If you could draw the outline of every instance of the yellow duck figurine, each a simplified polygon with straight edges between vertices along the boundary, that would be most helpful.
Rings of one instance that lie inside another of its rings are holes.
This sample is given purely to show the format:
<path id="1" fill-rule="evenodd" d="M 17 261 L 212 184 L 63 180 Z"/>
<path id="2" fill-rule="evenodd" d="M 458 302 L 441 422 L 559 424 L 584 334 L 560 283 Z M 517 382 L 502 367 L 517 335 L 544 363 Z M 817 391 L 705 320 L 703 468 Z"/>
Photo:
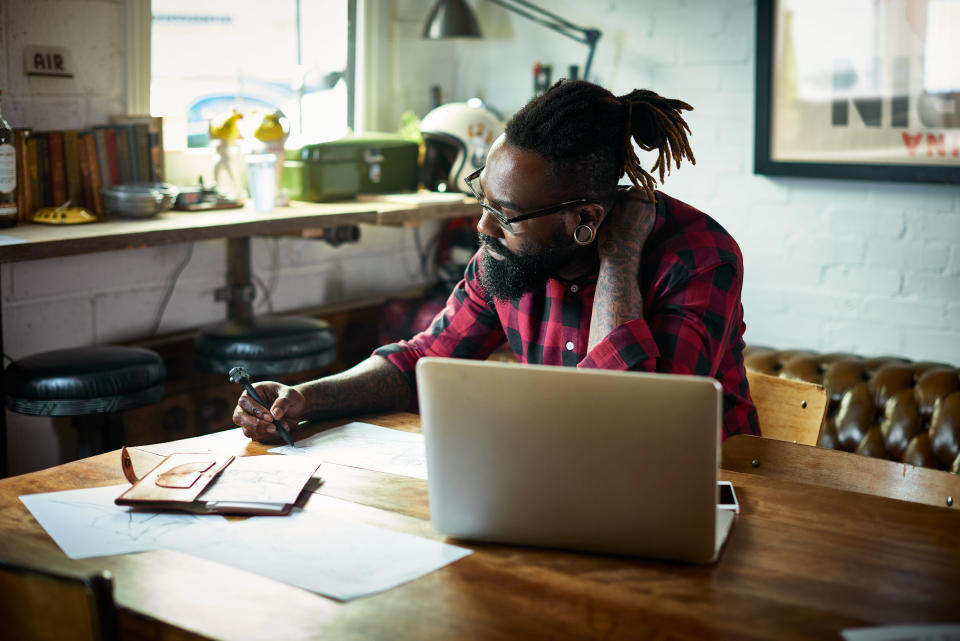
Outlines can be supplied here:
<path id="1" fill-rule="evenodd" d="M 262 142 L 267 143 L 281 141 L 285 139 L 289 132 L 285 122 L 286 118 L 280 110 L 274 112 L 265 114 L 260 124 L 254 132 L 254 137 Z"/>
<path id="2" fill-rule="evenodd" d="M 212 119 L 208 128 L 210 138 L 224 141 L 228 144 L 231 144 L 241 137 L 237 121 L 243 118 L 243 114 L 232 109 L 232 113 L 223 120 L 222 123 L 215 125 Z"/>
<path id="3" fill-rule="evenodd" d="M 215 125 L 214 120 L 210 121 L 208 129 L 211 139 L 217 140 L 217 151 L 219 158 L 214 168 L 214 178 L 218 191 L 226 195 L 240 198 L 242 193 L 231 159 L 230 148 L 242 135 L 236 122 L 244 116 L 239 112 L 233 109 L 231 114 Z M 221 172 L 226 172 L 229 184 L 221 180 Z"/>

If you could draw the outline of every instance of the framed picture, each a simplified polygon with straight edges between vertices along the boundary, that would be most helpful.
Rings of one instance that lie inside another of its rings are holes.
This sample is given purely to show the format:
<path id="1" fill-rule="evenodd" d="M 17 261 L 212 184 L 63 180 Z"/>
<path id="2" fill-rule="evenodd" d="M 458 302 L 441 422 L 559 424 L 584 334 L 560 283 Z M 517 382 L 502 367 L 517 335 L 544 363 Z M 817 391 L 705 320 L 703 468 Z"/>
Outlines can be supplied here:
<path id="1" fill-rule="evenodd" d="M 960 60 L 957 43 L 960 39 L 960 0 L 757 0 L 757 21 L 755 173 L 768 175 L 960 184 Z"/>

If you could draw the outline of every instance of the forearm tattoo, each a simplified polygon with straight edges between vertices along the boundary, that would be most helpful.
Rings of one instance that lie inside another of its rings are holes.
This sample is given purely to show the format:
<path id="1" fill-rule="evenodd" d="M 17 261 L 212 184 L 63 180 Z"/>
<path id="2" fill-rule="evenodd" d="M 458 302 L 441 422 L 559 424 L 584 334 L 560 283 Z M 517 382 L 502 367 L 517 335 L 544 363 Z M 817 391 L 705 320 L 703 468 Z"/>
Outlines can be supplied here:
<path id="1" fill-rule="evenodd" d="M 375 356 L 367 359 L 349 370 L 299 386 L 307 401 L 306 416 L 313 420 L 384 411 L 403 411 L 409 406 L 412 391 L 406 377 L 384 358 Z"/>
<path id="2" fill-rule="evenodd" d="M 630 320 L 643 317 L 643 302 L 639 282 L 639 270 L 643 247 L 655 219 L 651 210 L 647 215 L 639 214 L 631 221 L 637 226 L 630 228 L 620 227 L 620 233 L 605 238 L 597 245 L 600 258 L 600 266 L 592 311 L 588 350 L 592 349 L 617 327 Z"/>
<path id="3" fill-rule="evenodd" d="M 643 317 L 643 301 L 638 281 L 639 253 L 640 248 L 636 247 L 635 254 L 631 255 L 623 245 L 615 251 L 605 255 L 601 263 L 593 305 L 590 332 L 589 349 L 593 348 L 617 327 L 630 320 Z"/>

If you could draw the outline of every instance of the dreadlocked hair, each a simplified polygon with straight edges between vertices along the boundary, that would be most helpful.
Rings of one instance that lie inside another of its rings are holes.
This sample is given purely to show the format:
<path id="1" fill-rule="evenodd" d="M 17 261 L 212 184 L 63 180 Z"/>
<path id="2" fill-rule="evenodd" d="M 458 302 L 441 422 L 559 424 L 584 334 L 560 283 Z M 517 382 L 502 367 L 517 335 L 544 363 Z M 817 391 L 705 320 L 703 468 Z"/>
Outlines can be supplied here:
<path id="1" fill-rule="evenodd" d="M 681 115 L 681 110 L 693 110 L 690 105 L 680 100 L 664 98 L 651 91 L 638 89 L 619 97 L 599 86 L 586 81 L 560 80 L 541 95 L 528 102 L 506 125 L 506 139 L 512 145 L 539 155 L 550 163 L 552 178 L 560 183 L 575 186 L 583 196 L 610 203 L 615 195 L 617 182 L 625 173 L 636 188 L 643 190 L 652 203 L 657 182 L 652 174 L 657 173 L 661 184 L 673 165 L 678 167 L 684 158 L 695 164 L 695 159 L 688 140 L 689 127 Z M 633 145 L 634 141 L 642 151 L 658 151 L 658 157 L 649 173 L 642 167 Z"/>

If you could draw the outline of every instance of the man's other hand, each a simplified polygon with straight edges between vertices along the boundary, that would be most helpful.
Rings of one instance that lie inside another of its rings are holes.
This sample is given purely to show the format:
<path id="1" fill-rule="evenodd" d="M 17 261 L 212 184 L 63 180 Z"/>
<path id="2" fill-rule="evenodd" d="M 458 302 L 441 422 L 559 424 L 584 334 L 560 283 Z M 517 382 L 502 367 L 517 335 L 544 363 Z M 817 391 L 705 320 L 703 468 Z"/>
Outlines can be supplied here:
<path id="1" fill-rule="evenodd" d="M 604 220 L 598 231 L 597 245 L 600 258 L 626 258 L 629 265 L 638 265 L 643 247 L 656 221 L 656 206 L 645 199 L 643 192 L 635 189 L 619 192 L 616 204 Z"/>

